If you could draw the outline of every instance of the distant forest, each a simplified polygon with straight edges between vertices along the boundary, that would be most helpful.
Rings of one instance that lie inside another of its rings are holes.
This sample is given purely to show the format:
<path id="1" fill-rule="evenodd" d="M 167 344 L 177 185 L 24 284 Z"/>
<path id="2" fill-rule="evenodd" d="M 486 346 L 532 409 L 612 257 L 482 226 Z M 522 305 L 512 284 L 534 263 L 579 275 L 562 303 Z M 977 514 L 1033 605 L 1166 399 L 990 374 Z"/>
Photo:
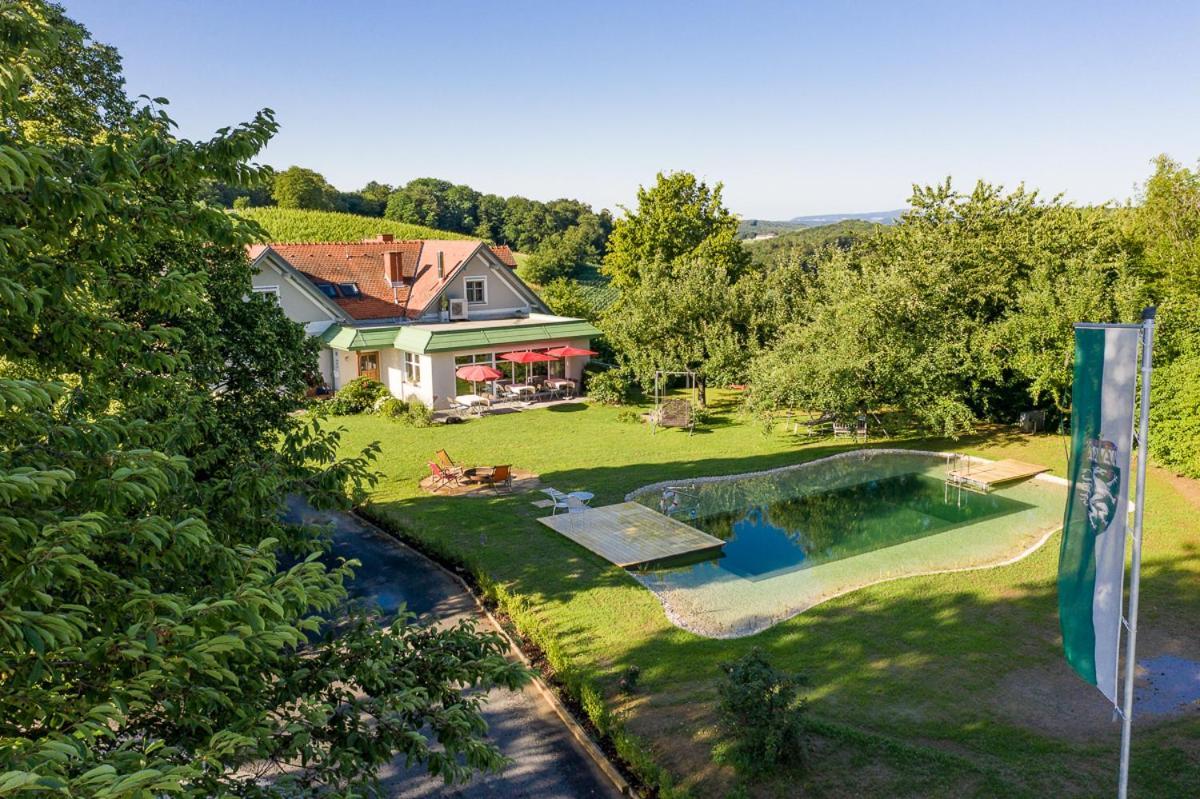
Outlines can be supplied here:
<path id="1" fill-rule="evenodd" d="M 335 211 L 377 217 L 485 239 L 530 254 L 544 245 L 559 245 L 555 238 L 569 235 L 580 247 L 594 254 L 602 253 L 612 226 L 612 215 L 606 208 L 597 212 L 586 202 L 564 198 L 545 202 L 514 195 L 508 197 L 480 192 L 469 186 L 429 177 L 418 178 L 398 187 L 373 180 L 357 191 L 343 192 L 330 185 L 320 173 L 298 166 L 275 173 L 267 186 L 249 189 L 213 183 L 209 199 L 228 208 L 248 208 L 274 206 L 293 209 Z"/>

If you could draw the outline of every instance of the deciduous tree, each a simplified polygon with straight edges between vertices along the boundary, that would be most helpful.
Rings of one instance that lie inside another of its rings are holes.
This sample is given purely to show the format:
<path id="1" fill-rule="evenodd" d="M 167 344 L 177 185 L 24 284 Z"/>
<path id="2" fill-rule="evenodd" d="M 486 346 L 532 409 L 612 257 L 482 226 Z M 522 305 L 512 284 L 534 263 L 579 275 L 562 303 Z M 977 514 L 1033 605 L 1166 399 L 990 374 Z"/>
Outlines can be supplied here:
<path id="1" fill-rule="evenodd" d="M 318 173 L 313 170 L 297 166 L 293 166 L 277 174 L 274 179 L 272 195 L 278 207 L 317 210 L 334 210 L 337 191 Z"/>
<path id="2" fill-rule="evenodd" d="M 523 670 L 505 661 L 500 641 L 463 627 L 442 631 L 413 627 L 403 618 L 385 630 L 362 612 L 342 609 L 352 565 L 332 561 L 321 532 L 279 522 L 282 498 L 296 491 L 323 506 L 344 504 L 369 483 L 371 452 L 339 459 L 337 434 L 315 418 L 298 416 L 307 374 L 316 369 L 315 345 L 272 299 L 253 294 L 244 246 L 262 232 L 202 200 L 212 179 L 235 185 L 260 171 L 251 162 L 277 127 L 270 111 L 201 143 L 177 139 L 170 119 L 154 104 L 136 109 L 92 137 L 62 136 L 55 125 L 25 126 L 29 83 L 38 79 L 65 23 L 52 7 L 30 0 L 0 8 L 0 118 L 7 133 L 0 145 L 0 539 L 0 792 L 16 795 L 131 796 L 360 796 L 396 752 L 453 780 L 503 760 L 484 739 L 478 694 L 465 689 L 521 683 Z"/>
<path id="3" fill-rule="evenodd" d="M 659 173 L 652 188 L 639 187 L 637 207 L 615 221 L 603 269 L 620 286 L 632 285 L 637 280 L 640 270 L 648 264 L 673 262 L 684 258 L 725 267 L 736 280 L 749 262 L 749 255 L 737 238 L 738 219 L 722 203 L 722 183 L 711 187 L 687 171 L 665 174 Z"/>

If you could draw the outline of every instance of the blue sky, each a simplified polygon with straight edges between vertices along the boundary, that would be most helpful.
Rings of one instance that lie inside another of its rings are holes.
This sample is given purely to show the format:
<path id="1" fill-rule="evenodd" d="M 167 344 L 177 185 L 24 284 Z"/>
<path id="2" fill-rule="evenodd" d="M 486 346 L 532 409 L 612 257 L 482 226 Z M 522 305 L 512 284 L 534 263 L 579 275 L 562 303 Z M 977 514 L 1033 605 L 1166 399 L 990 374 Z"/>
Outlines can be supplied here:
<path id="1" fill-rule="evenodd" d="M 415 3 L 134 0 L 64 0 L 69 14 L 123 53 L 130 93 L 168 97 L 183 135 L 199 138 L 271 106 L 283 127 L 262 158 L 279 168 L 298 163 L 316 169 L 342 190 L 357 188 L 372 178 L 394 184 L 433 175 L 501 194 L 580 198 L 602 208 L 632 203 L 637 185 L 651 182 L 658 170 L 685 169 L 724 183 L 727 205 L 744 216 L 773 219 L 808 214 L 889 209 L 903 205 L 913 183 L 931 183 L 950 175 L 963 187 L 981 178 L 1011 186 L 1019 182 L 1081 202 L 1128 198 L 1161 151 L 1189 163 L 1200 157 L 1200 3 L 1022 2 L 756 3 L 718 2 L 427 2 Z"/>

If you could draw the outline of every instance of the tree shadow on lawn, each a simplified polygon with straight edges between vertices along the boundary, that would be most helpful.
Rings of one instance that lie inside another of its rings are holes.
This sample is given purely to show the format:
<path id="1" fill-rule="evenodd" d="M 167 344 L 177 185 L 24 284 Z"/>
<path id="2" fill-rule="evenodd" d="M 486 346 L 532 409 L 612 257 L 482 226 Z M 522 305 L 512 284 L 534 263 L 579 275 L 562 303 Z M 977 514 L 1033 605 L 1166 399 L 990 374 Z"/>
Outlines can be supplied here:
<path id="1" fill-rule="evenodd" d="M 1016 565 L 1009 585 L 984 579 L 980 585 L 947 590 L 954 575 L 914 578 L 867 588 L 813 608 L 751 638 L 718 641 L 689 636 L 640 641 L 615 662 L 619 669 L 635 663 L 642 670 L 643 693 L 627 701 L 613 689 L 609 697 L 627 712 L 631 731 L 649 741 L 671 771 L 724 787 L 730 775 L 710 765 L 712 710 L 721 664 L 760 646 L 778 667 L 807 675 L 811 683 L 810 708 L 818 754 L 810 772 L 782 776 L 764 796 L 789 786 L 807 795 L 862 796 L 1071 796 L 1104 794 L 1114 781 L 1120 731 L 1102 694 L 1073 674 L 1061 656 L 1054 581 Z M 1140 796 L 1184 796 L 1200 783 L 1200 704 L 1195 703 L 1167 717 L 1135 713 L 1133 785 Z M 1195 571 L 1162 559 L 1146 563 L 1143 602 L 1160 606 L 1155 626 L 1140 629 L 1138 662 L 1166 653 L 1200 660 L 1200 646 L 1191 623 L 1200 604 L 1200 582 Z M 700 795 L 722 795 L 698 783 Z"/>

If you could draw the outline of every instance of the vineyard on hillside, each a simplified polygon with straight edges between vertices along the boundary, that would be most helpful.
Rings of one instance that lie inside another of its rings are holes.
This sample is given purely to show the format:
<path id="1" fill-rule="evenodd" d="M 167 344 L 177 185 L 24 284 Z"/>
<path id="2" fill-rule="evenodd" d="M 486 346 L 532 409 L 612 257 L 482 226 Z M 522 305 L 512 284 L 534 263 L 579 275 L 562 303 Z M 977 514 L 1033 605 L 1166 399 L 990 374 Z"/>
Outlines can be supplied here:
<path id="1" fill-rule="evenodd" d="M 384 233 L 391 233 L 398 239 L 468 239 L 472 237 L 413 224 L 404 223 L 382 218 L 335 212 L 267 207 L 236 210 L 236 214 L 256 222 L 267 231 L 266 241 L 285 243 L 333 241 L 358 241 Z"/>

